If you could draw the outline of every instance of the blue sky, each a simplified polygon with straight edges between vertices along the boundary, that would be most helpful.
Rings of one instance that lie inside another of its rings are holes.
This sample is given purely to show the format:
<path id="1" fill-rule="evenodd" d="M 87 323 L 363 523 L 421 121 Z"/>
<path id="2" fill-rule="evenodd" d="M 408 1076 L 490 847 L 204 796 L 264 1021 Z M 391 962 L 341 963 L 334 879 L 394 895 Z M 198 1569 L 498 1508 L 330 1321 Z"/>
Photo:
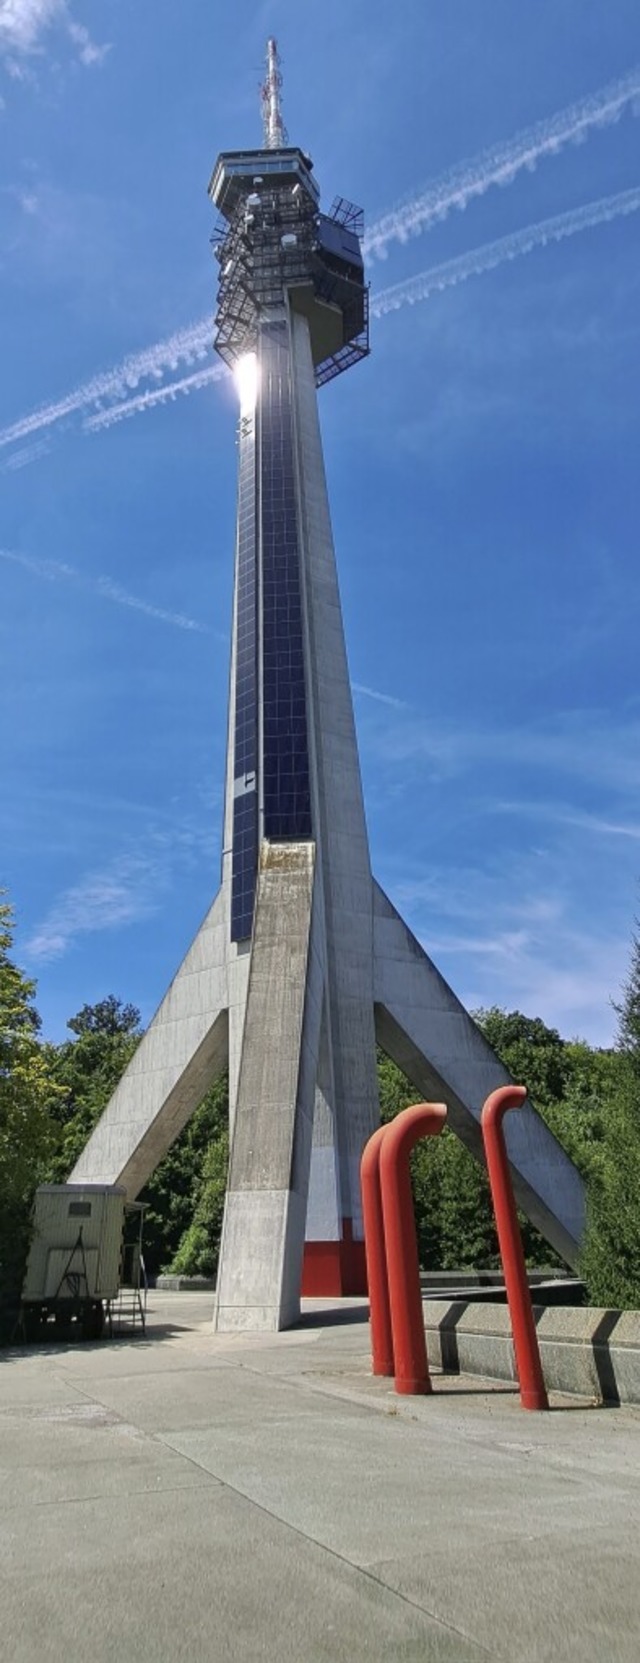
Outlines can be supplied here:
<path id="1" fill-rule="evenodd" d="M 17 957 L 36 978 L 45 1033 L 57 1039 L 80 1004 L 114 992 L 151 1015 L 218 886 L 234 522 L 236 405 L 229 383 L 203 375 L 215 362 L 206 345 L 215 286 L 206 185 L 218 150 L 259 142 L 258 84 L 267 33 L 280 39 L 289 136 L 311 151 L 327 207 L 337 192 L 363 204 L 370 233 L 372 357 L 322 392 L 321 409 L 375 872 L 465 1002 L 518 1008 L 599 1044 L 610 1039 L 638 901 L 640 858 L 640 748 L 638 490 L 640 19 L 636 0 L 484 0 L 324 1 L 215 7 L 204 0 L 0 0 L 0 503 L 0 647 L 2 655 L 0 874 L 17 908 Z M 400 283 L 389 304 L 375 298 Z"/>

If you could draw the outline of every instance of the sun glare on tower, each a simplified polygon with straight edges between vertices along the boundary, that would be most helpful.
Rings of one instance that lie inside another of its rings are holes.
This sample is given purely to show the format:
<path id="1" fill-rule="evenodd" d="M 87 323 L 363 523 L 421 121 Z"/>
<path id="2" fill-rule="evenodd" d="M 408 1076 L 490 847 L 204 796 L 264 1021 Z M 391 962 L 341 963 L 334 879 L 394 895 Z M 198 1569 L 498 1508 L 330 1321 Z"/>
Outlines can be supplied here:
<path id="1" fill-rule="evenodd" d="M 241 356 L 234 369 L 234 376 L 239 396 L 241 415 L 248 415 L 254 412 L 257 400 L 259 379 L 259 372 L 257 355 L 252 351 Z"/>

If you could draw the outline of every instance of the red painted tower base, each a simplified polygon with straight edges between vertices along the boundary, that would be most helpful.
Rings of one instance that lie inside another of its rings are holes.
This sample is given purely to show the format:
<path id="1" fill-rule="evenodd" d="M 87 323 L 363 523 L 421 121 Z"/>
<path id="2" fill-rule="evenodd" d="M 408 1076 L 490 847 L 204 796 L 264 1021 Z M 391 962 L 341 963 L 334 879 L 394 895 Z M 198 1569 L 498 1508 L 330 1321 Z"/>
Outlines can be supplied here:
<path id="1" fill-rule="evenodd" d="M 352 1219 L 344 1218 L 343 1223 L 343 1236 L 341 1240 L 305 1242 L 301 1289 L 301 1296 L 308 1298 L 338 1298 L 348 1296 L 367 1296 L 367 1284 L 364 1240 L 353 1240 Z"/>

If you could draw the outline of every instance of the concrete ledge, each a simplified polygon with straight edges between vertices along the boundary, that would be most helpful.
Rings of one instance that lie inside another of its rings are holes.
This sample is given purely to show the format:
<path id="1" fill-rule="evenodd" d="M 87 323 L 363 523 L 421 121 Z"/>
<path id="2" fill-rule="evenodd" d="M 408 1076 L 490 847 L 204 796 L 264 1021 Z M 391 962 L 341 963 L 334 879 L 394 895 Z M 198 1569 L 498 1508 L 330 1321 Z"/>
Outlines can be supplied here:
<path id="1" fill-rule="evenodd" d="M 548 1389 L 609 1403 L 640 1403 L 640 1312 L 581 1307 L 534 1307 L 534 1311 L 545 1378 Z M 463 1298 L 445 1303 L 441 1300 L 423 1301 L 429 1358 L 447 1372 L 476 1374 L 495 1379 L 513 1381 L 515 1377 L 509 1313 L 505 1304 L 471 1303 Z"/>
<path id="2" fill-rule="evenodd" d="M 211 1279 L 201 1276 L 187 1276 L 167 1273 L 158 1275 L 154 1285 L 158 1290 L 176 1292 L 214 1292 L 216 1285 L 215 1279 Z"/>
<path id="3" fill-rule="evenodd" d="M 472 1273 L 420 1273 L 421 1289 L 423 1300 L 464 1301 L 506 1303 L 506 1291 L 503 1278 L 499 1271 Z M 585 1286 L 578 1278 L 564 1274 L 534 1272 L 529 1274 L 528 1280 L 533 1299 L 541 1306 L 559 1305 L 580 1306 L 584 1303 Z"/>

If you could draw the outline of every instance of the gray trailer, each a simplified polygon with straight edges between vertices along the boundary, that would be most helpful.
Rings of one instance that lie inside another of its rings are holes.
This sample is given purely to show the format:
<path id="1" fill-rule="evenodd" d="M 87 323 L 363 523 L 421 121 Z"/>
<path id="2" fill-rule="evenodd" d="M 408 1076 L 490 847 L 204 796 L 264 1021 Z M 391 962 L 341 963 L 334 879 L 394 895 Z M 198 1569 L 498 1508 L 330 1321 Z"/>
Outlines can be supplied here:
<path id="1" fill-rule="evenodd" d="M 103 1331 L 106 1312 L 118 1295 L 123 1277 L 126 1191 L 116 1185 L 42 1185 L 35 1194 L 34 1227 L 22 1294 L 23 1328 L 28 1339 L 44 1338 L 53 1331 L 88 1339 L 98 1339 Z"/>

